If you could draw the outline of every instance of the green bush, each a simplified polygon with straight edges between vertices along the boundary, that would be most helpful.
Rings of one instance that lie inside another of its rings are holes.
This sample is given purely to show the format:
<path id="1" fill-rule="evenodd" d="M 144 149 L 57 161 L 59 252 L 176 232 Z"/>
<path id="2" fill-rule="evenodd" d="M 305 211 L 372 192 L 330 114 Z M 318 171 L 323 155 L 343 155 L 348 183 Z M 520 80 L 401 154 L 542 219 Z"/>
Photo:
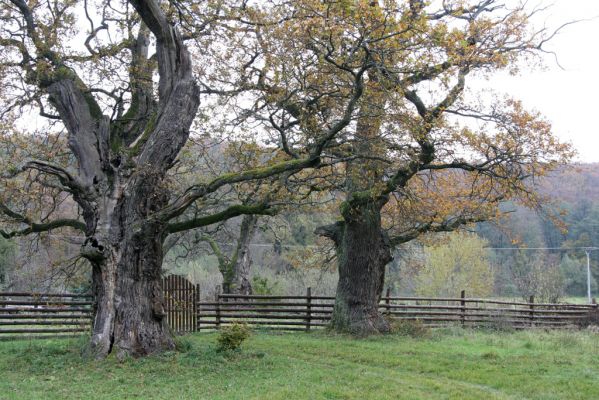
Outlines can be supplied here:
<path id="1" fill-rule="evenodd" d="M 430 337 L 432 331 L 420 320 L 416 320 L 397 319 L 390 321 L 392 334 L 393 333 L 400 336 L 407 336 L 415 338 L 424 337 Z"/>
<path id="2" fill-rule="evenodd" d="M 267 277 L 264 277 L 257 275 L 252 278 L 252 289 L 254 294 L 259 295 L 273 295 L 277 288 L 277 284 L 270 281 Z"/>
<path id="3" fill-rule="evenodd" d="M 175 350 L 181 353 L 185 353 L 189 352 L 192 348 L 192 343 L 190 339 L 184 337 L 176 336 L 174 340 L 175 342 Z"/>
<path id="4" fill-rule="evenodd" d="M 237 350 L 246 339 L 250 336 L 251 332 L 250 328 L 246 324 L 240 323 L 234 323 L 232 324 L 221 328 L 220 333 L 217 339 L 218 345 L 218 349 L 221 351 L 232 351 Z"/>

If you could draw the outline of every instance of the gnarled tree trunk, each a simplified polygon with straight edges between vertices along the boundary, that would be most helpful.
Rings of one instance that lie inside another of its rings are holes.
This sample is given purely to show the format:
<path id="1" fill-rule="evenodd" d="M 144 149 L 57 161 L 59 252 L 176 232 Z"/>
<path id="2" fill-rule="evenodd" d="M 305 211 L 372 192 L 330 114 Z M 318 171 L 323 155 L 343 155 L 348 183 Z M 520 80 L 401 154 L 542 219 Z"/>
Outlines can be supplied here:
<path id="1" fill-rule="evenodd" d="M 332 225 L 317 229 L 317 233 L 330 238 L 335 242 L 338 260 L 339 276 L 331 325 L 334 330 L 362 336 L 378 333 L 387 333 L 390 328 L 388 323 L 379 311 L 378 307 L 383 288 L 386 266 L 392 259 L 390 242 L 381 226 L 380 205 L 369 203 L 346 211 L 344 220 Z"/>
<path id="2" fill-rule="evenodd" d="M 93 290 L 95 297 L 95 315 L 91 343 L 91 350 L 94 356 L 101 357 L 114 351 L 120 359 L 127 356 L 136 357 L 174 349 L 174 342 L 170 329 L 166 323 L 161 278 L 163 255 L 162 247 L 166 226 L 163 222 L 149 220 L 147 217 L 152 210 L 162 208 L 168 198 L 163 189 L 147 176 L 143 179 L 130 181 L 129 186 L 115 202 L 104 204 L 105 207 L 115 206 L 109 211 L 106 207 L 101 214 L 108 216 L 106 220 L 100 219 L 96 222 L 105 229 L 97 229 L 97 243 L 87 243 L 87 254 L 93 264 Z"/>
<path id="3" fill-rule="evenodd" d="M 86 241 L 81 252 L 93 265 L 92 282 L 95 299 L 95 313 L 90 348 L 95 357 L 103 357 L 113 351 L 120 357 L 146 355 L 174 348 L 174 340 L 164 318 L 164 305 L 160 278 L 163 255 L 162 245 L 167 234 L 169 219 L 178 216 L 177 212 L 169 212 L 169 192 L 164 179 L 189 136 L 189 129 L 199 106 L 199 92 L 192 73 L 190 56 L 176 29 L 169 24 L 156 0 L 143 1 L 131 0 L 146 26 L 140 26 L 137 42 L 131 47 L 133 56 L 131 72 L 132 98 L 129 111 L 113 122 L 103 114 L 98 104 L 86 90 L 83 82 L 73 71 L 63 68 L 57 61 L 55 68 L 63 73 L 51 75 L 46 89 L 69 133 L 69 145 L 78 162 L 79 172 L 76 177 L 68 171 L 55 172 L 70 190 L 81 208 L 85 224 Z M 159 101 L 153 100 L 153 88 L 151 84 L 153 61 L 148 58 L 149 35 L 151 31 L 155 35 L 159 77 Z"/>
<path id="4" fill-rule="evenodd" d="M 144 227 L 141 232 L 133 237 L 126 238 L 120 246 L 109 249 L 109 253 L 115 256 L 93 266 L 93 286 L 96 308 L 91 343 L 91 350 L 94 356 L 101 357 L 114 351 L 120 359 L 126 356 L 137 357 L 174 349 L 174 342 L 170 329 L 166 323 L 163 294 L 161 284 L 161 269 L 162 265 L 161 242 L 153 232 L 156 227 Z"/>

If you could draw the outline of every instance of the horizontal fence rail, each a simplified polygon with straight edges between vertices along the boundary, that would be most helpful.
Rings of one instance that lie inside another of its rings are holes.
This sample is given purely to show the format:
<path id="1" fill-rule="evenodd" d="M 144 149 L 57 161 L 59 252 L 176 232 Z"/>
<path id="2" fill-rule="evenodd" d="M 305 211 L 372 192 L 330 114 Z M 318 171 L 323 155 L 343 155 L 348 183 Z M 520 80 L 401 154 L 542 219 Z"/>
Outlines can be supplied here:
<path id="1" fill-rule="evenodd" d="M 454 325 L 466 327 L 509 327 L 517 329 L 532 328 L 562 328 L 576 324 L 582 324 L 594 312 L 598 312 L 597 305 L 540 303 L 535 303 L 533 296 L 526 302 L 473 298 L 467 298 L 463 290 L 460 297 L 440 297 L 436 298 L 418 297 L 392 297 L 388 289 L 379 306 L 379 310 L 390 319 L 414 321 L 418 320 L 431 327 Z M 310 287 L 305 296 L 245 295 L 229 294 L 216 294 L 214 301 L 200 301 L 197 306 L 198 330 L 211 330 L 235 323 L 244 323 L 259 329 L 299 331 L 308 331 L 326 326 L 331 320 L 335 297 L 326 296 L 312 296 Z"/>
<path id="2" fill-rule="evenodd" d="M 219 294 L 219 289 L 213 300 L 200 300 L 199 285 L 194 285 L 181 276 L 170 276 L 162 279 L 166 320 L 176 334 L 218 329 L 234 323 L 245 323 L 256 329 L 293 331 L 306 331 L 321 329 L 329 324 L 333 311 L 335 298 L 331 296 L 312 296 L 310 287 L 304 296 Z M 464 290 L 459 297 L 392 297 L 389 289 L 381 299 L 378 310 L 391 320 L 420 321 L 431 328 L 452 325 L 467 327 L 509 327 L 517 329 L 540 328 L 562 328 L 574 325 L 583 325 L 594 314 L 595 322 L 599 316 L 598 304 L 571 304 L 535 303 L 533 296 L 528 302 L 473 298 L 467 298 Z M 93 300 L 91 296 L 82 294 L 30 293 L 20 292 L 0 293 L 0 339 L 35 338 L 69 336 L 90 332 L 91 328 Z"/>
<path id="3" fill-rule="evenodd" d="M 31 338 L 41 338 L 71 336 L 89 332 L 91 328 L 92 308 L 93 302 L 91 296 L 87 295 L 66 293 L 62 294 L 50 293 L 0 292 L 0 340 Z"/>

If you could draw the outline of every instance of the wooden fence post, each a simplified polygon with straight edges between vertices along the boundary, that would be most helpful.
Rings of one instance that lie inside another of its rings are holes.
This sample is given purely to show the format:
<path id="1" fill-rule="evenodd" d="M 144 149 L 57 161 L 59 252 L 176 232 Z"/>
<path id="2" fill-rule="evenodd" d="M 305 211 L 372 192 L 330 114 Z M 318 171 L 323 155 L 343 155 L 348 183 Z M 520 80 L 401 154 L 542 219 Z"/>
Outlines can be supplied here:
<path id="1" fill-rule="evenodd" d="M 387 317 L 389 318 L 391 314 L 390 301 L 390 287 L 388 287 L 386 291 L 386 299 L 385 297 L 386 311 Z"/>
<path id="2" fill-rule="evenodd" d="M 461 293 L 461 298 L 460 302 L 461 306 L 461 317 L 460 315 L 461 322 L 461 326 L 464 327 L 465 327 L 466 302 L 465 301 L 465 290 L 462 290 Z"/>
<path id="3" fill-rule="evenodd" d="M 168 277 L 164 277 L 162 282 L 163 284 L 163 290 L 166 295 L 165 300 L 165 304 L 167 316 L 167 321 L 170 327 L 172 328 L 172 313 L 171 308 L 172 310 L 170 291 L 169 279 Z"/>
<path id="4" fill-rule="evenodd" d="M 532 327 L 534 324 L 534 295 L 531 295 L 529 299 L 530 317 L 530 326 Z"/>
<path id="5" fill-rule="evenodd" d="M 217 285 L 215 289 L 215 302 L 216 322 L 216 329 L 220 329 L 221 320 L 220 307 L 220 285 Z"/>
<path id="6" fill-rule="evenodd" d="M 201 328 L 200 323 L 201 323 L 199 315 L 200 313 L 200 300 L 200 285 L 196 283 L 194 293 L 194 331 L 195 331 L 199 332 Z"/>
<path id="7" fill-rule="evenodd" d="M 591 304 L 593 305 L 597 305 L 597 303 L 596 298 L 592 298 L 592 300 Z"/>
<path id="8" fill-rule="evenodd" d="M 306 317 L 306 331 L 310 331 L 311 327 L 311 302 L 312 298 L 311 293 L 311 287 L 308 287 L 306 293 L 307 302 Z"/>

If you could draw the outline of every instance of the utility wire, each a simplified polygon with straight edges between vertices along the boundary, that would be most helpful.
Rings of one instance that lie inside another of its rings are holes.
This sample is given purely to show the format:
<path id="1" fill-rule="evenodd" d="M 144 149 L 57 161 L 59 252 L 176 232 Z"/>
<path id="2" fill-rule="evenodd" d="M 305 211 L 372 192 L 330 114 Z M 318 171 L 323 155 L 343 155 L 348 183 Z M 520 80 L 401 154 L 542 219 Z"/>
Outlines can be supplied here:
<path id="1" fill-rule="evenodd" d="M 498 250 L 559 250 L 563 251 L 580 250 L 588 251 L 599 250 L 599 247 L 485 247 L 485 249 Z"/>

